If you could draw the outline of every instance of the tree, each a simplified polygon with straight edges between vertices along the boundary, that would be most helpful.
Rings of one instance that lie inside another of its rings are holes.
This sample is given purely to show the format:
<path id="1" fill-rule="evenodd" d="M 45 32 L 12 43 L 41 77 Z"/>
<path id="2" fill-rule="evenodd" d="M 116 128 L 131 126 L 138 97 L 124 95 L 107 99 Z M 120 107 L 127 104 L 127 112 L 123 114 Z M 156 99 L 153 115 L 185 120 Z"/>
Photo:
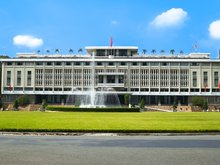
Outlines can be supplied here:
<path id="1" fill-rule="evenodd" d="M 82 53 L 83 51 L 82 47 L 81 49 L 80 47 L 78 50 L 78 53 Z"/>
<path id="2" fill-rule="evenodd" d="M 47 106 L 48 106 L 47 101 L 44 99 L 43 99 L 41 107 L 41 111 L 45 111 Z"/>
<path id="3" fill-rule="evenodd" d="M 208 110 L 208 103 L 209 102 L 205 101 L 204 100 L 203 105 L 202 107 L 205 112 Z"/>
<path id="4" fill-rule="evenodd" d="M 17 111 L 19 106 L 19 105 L 17 98 L 14 102 L 13 107 L 15 111 Z"/>
<path id="5" fill-rule="evenodd" d="M 40 50 L 37 50 L 37 54 L 41 53 L 40 52 Z"/>
<path id="6" fill-rule="evenodd" d="M 55 49 L 55 53 L 58 53 L 56 54 L 60 53 L 60 50 L 59 49 Z"/>
<path id="7" fill-rule="evenodd" d="M 73 49 L 69 49 L 69 53 L 72 54 L 73 53 Z"/>
<path id="8" fill-rule="evenodd" d="M 17 100 L 19 105 L 22 106 L 28 105 L 30 102 L 30 100 L 28 96 L 27 95 L 24 95 L 20 96 Z"/>
<path id="9" fill-rule="evenodd" d="M 145 49 L 143 49 L 142 52 L 144 54 L 146 54 L 147 50 Z"/>
<path id="10" fill-rule="evenodd" d="M 139 104 L 139 106 L 142 110 L 144 108 L 145 104 L 145 100 L 142 98 Z"/>
<path id="11" fill-rule="evenodd" d="M 180 54 L 184 54 L 184 51 L 182 50 L 180 50 Z"/>
<path id="12" fill-rule="evenodd" d="M 151 53 L 154 54 L 156 53 L 156 49 L 152 49 Z"/>
<path id="13" fill-rule="evenodd" d="M 124 103 L 127 107 L 129 104 L 129 96 L 130 95 L 126 94 L 124 96 Z"/>
<path id="14" fill-rule="evenodd" d="M 3 108 L 3 103 L 1 97 L 0 100 L 0 109 Z"/>
<path id="15" fill-rule="evenodd" d="M 170 51 L 170 55 L 171 53 L 173 55 L 175 52 L 174 48 L 173 50 L 172 48 Z"/>
<path id="16" fill-rule="evenodd" d="M 198 96 L 196 96 L 192 98 L 192 105 L 195 106 L 200 106 L 198 107 L 203 108 L 204 103 L 205 101 L 204 97 Z"/>
<path id="17" fill-rule="evenodd" d="M 50 51 L 49 48 L 48 50 L 47 48 L 46 53 L 48 53 L 49 55 Z"/>
<path id="18" fill-rule="evenodd" d="M 11 58 L 9 56 L 5 55 L 0 55 L 0 59 L 6 59 Z"/>
<path id="19" fill-rule="evenodd" d="M 165 50 L 161 50 L 160 53 L 163 54 L 165 53 Z"/>

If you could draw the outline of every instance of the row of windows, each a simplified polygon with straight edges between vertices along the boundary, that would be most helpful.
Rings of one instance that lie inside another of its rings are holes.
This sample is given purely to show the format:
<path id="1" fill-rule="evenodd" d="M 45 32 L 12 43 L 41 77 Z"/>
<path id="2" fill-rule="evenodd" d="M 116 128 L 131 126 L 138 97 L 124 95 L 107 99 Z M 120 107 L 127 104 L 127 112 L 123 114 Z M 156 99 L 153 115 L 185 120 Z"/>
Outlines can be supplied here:
<path id="1" fill-rule="evenodd" d="M 172 83 L 171 86 L 178 86 L 179 79 L 178 72 L 174 70 L 171 70 L 170 77 Z M 55 81 L 57 85 L 61 85 L 62 70 L 61 69 L 57 69 L 55 73 L 55 80 L 57 80 L 57 82 Z M 198 83 L 198 75 L 196 71 L 193 71 L 192 74 L 192 85 L 193 87 L 197 87 Z M 151 78 L 152 82 L 151 83 L 155 82 L 156 84 L 159 82 L 157 82 L 159 74 L 158 72 L 153 72 L 156 71 L 160 71 L 158 70 L 151 70 Z M 203 73 L 203 82 L 204 88 L 209 85 L 208 72 L 206 71 L 204 72 Z M 219 87 L 220 84 L 219 79 L 219 72 L 214 72 L 214 87 Z M 187 86 L 187 82 L 184 82 L 188 80 L 187 72 L 182 71 L 181 74 L 181 83 L 185 84 L 185 86 Z M 51 68 L 49 73 L 47 69 L 45 72 L 45 80 L 51 81 L 51 83 L 49 82 L 50 85 L 52 83 L 51 78 L 52 80 L 52 70 Z M 27 86 L 31 86 L 32 77 L 32 73 L 31 71 L 27 71 L 27 78 L 26 80 Z M 11 71 L 7 71 L 6 79 L 6 83 L 9 87 L 12 83 L 11 74 Z M 21 71 L 17 71 L 16 87 L 21 85 L 21 78 L 22 74 Z M 138 69 L 136 73 L 131 72 L 131 82 L 134 81 L 138 80 Z M 161 73 L 161 80 L 163 84 L 165 80 L 166 81 L 169 81 L 165 78 L 167 77 L 167 73 L 162 70 Z M 65 74 L 65 79 L 70 79 L 71 73 L 71 71 L 69 71 L 69 72 Z M 41 76 L 42 74 L 42 72 L 40 73 L 41 75 L 40 76 L 37 70 L 35 77 L 36 75 L 37 81 L 40 77 L 40 79 L 44 78 Z M 108 76 L 107 80 L 109 80 L 109 83 L 115 83 L 114 80 L 111 79 L 111 76 Z M 100 80 L 101 83 L 103 81 L 101 77 Z M 156 86 L 158 86 L 154 84 L 152 84 L 150 85 Z M 121 78 L 118 79 L 122 82 Z"/>
<path id="2" fill-rule="evenodd" d="M 137 91 L 138 93 L 139 89 L 141 92 L 172 92 L 200 92 L 199 88 L 189 88 L 191 89 L 185 88 L 180 88 L 182 89 L 176 88 L 171 88 L 170 90 L 167 88 L 139 88 L 131 88 L 131 91 Z M 7 88 L 9 87 L 4 87 L 4 90 L 7 91 L 11 90 L 16 91 L 31 91 L 35 90 L 36 92 L 39 91 L 74 91 L 77 89 L 68 87 L 63 88 L 59 88 L 45 87 L 46 88 L 36 87 L 37 88 L 29 87 L 24 88 L 22 87 L 14 87 L 11 89 Z M 219 92 L 219 90 L 217 89 L 207 89 L 206 92 Z M 78 90 L 81 90 L 81 88 L 78 88 Z M 121 91 L 125 91 L 127 90 L 123 90 Z M 204 92 L 204 90 L 201 91 Z"/>
<path id="3" fill-rule="evenodd" d="M 192 62 L 194 63 L 180 62 L 182 63 L 174 62 L 160 62 L 162 63 L 156 62 L 132 62 L 131 65 L 135 66 L 139 65 L 146 66 L 190 66 L 200 66 L 200 63 L 201 65 L 202 66 L 210 66 L 210 63 L 202 63 Z M 45 64 L 47 66 L 53 66 L 51 65 L 59 66 L 63 66 L 61 65 L 68 66 L 73 66 L 71 65 L 81 66 L 82 64 L 87 66 L 91 65 L 91 62 L 35 62 L 36 66 L 40 66 Z M 107 65 L 112 66 L 118 65 L 125 66 L 129 64 L 126 62 L 105 62 L 107 63 L 101 62 L 96 62 L 96 65 L 99 66 Z M 15 64 L 13 65 L 20 66 L 25 65 L 30 66 L 34 66 L 34 62 L 8 62 L 5 64 L 9 66 Z M 213 63 L 213 66 L 220 66 L 220 63 Z"/>
<path id="4" fill-rule="evenodd" d="M 219 79 L 219 73 L 218 72 L 214 72 L 214 87 L 219 87 L 220 84 Z M 204 71 L 206 72 L 203 72 L 203 82 L 204 88 L 209 85 L 208 76 L 208 72 Z M 192 78 L 193 82 L 192 86 L 195 87 L 197 86 L 197 72 L 194 71 L 192 74 Z"/>
<path id="5" fill-rule="evenodd" d="M 7 71 L 6 85 L 10 87 L 12 86 L 11 71 Z M 27 79 L 26 80 L 27 86 L 31 86 L 32 76 L 32 72 L 31 71 L 27 71 Z M 17 71 L 17 73 L 16 86 L 21 86 L 21 71 Z"/>

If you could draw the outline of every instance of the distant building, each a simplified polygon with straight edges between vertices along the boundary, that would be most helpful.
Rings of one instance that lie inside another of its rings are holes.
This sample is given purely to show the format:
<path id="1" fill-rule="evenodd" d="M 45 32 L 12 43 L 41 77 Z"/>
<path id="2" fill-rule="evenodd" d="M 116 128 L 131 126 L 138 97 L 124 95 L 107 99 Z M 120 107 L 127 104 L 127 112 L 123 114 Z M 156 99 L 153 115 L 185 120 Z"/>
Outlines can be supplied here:
<path id="1" fill-rule="evenodd" d="M 94 46 L 92 47 L 86 47 L 87 54 L 83 55 L 75 54 L 69 54 L 65 55 L 57 54 L 43 55 L 32 53 L 18 53 L 16 58 L 6 59 L 0 59 L 2 68 L 1 92 L 5 102 L 13 102 L 19 95 L 28 94 L 34 103 L 41 103 L 42 99 L 46 99 L 49 103 L 59 104 L 66 101 L 68 95 L 84 95 L 91 87 L 91 82 L 93 81 L 92 70 L 95 69 L 95 90 L 100 91 L 104 88 L 113 88 L 119 97 L 122 104 L 124 101 L 124 94 L 129 94 L 131 99 L 132 104 L 137 104 L 141 98 L 145 99 L 145 103 L 151 105 L 172 105 L 176 103 L 184 105 L 191 104 L 191 96 L 206 96 L 210 104 L 220 104 L 220 59 L 211 59 L 209 53 L 191 53 L 187 55 L 178 55 L 138 54 L 138 47 L 132 46 Z M 92 59 L 93 53 L 95 57 Z"/>

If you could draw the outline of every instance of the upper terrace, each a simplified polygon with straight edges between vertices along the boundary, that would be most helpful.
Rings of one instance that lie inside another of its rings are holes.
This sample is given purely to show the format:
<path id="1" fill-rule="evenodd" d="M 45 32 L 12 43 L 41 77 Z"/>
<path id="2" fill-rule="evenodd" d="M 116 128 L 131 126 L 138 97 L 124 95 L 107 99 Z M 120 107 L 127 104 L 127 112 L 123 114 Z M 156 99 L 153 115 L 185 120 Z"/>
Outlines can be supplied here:
<path id="1" fill-rule="evenodd" d="M 210 59 L 210 53 L 195 53 L 185 54 L 181 53 L 177 54 L 174 54 L 174 52 L 167 54 L 164 52 L 159 54 L 155 51 L 151 51 L 153 52 L 147 54 L 146 51 L 141 52 L 143 53 L 138 53 L 138 47 L 134 46 L 87 46 L 89 47 L 85 47 L 86 51 L 86 54 L 79 53 L 75 54 L 74 55 L 73 51 L 68 53 L 69 54 L 62 54 L 58 51 L 57 50 L 54 54 L 49 52 L 44 54 L 36 53 L 17 53 L 16 56 L 18 58 L 41 58 L 39 59 L 46 58 L 90 58 L 94 54 L 95 58 L 98 59 L 102 58 L 103 59 L 112 59 L 110 58 L 119 59 Z"/>

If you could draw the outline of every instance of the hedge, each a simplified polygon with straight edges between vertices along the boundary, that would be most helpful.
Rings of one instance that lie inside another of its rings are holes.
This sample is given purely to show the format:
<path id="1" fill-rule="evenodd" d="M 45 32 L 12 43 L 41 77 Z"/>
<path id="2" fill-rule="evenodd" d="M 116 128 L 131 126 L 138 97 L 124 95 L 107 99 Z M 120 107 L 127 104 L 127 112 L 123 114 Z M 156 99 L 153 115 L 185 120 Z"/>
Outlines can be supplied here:
<path id="1" fill-rule="evenodd" d="M 140 108 L 123 108 L 125 107 L 119 108 L 121 107 L 111 108 L 106 107 L 104 108 L 83 108 L 63 106 L 64 107 L 58 106 L 47 106 L 46 110 L 50 111 L 54 111 L 69 112 L 140 112 Z"/>

